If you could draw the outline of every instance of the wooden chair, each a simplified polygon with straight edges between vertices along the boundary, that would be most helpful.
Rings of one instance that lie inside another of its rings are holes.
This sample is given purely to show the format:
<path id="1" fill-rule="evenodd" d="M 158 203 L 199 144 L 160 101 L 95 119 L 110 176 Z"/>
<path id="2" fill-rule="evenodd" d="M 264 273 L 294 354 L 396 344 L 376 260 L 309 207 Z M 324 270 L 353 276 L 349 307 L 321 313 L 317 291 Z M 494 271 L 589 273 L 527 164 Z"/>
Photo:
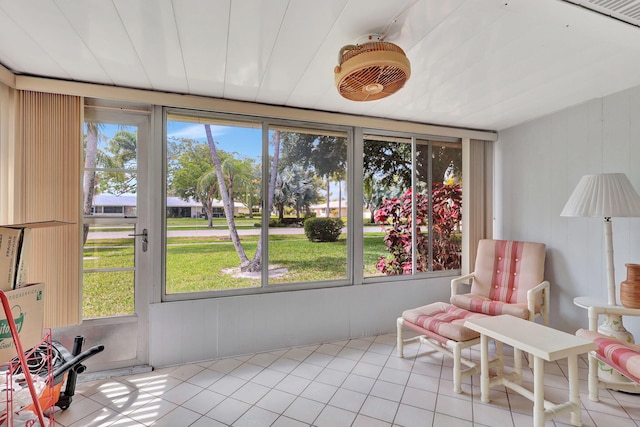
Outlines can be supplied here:
<path id="1" fill-rule="evenodd" d="M 597 332 L 598 316 L 607 314 L 622 315 L 636 314 L 637 310 L 632 311 L 623 307 L 589 307 L 589 330 L 579 329 L 576 335 L 593 341 L 598 346 L 597 350 L 589 353 L 589 372 L 588 381 L 589 399 L 595 402 L 599 401 L 599 386 L 617 390 L 638 393 L 640 392 L 640 345 L 619 341 L 607 335 Z M 603 380 L 598 376 L 599 366 L 602 362 L 614 369 L 630 381 Z"/>
<path id="2" fill-rule="evenodd" d="M 452 280 L 450 303 L 437 302 L 424 306 L 404 311 L 397 321 L 397 349 L 399 357 L 404 357 L 404 345 L 415 342 L 420 342 L 428 345 L 433 349 L 453 358 L 453 372 L 454 392 L 461 393 L 462 377 L 479 373 L 479 366 L 473 360 L 462 358 L 462 350 L 479 343 L 479 334 L 465 327 L 464 323 L 467 319 L 491 315 L 508 314 L 533 321 L 540 316 L 543 324 L 548 325 L 549 309 L 549 282 L 544 280 L 545 245 L 540 243 L 485 239 L 479 242 L 474 272 Z M 402 334 L 405 327 L 419 333 L 416 337 L 405 339 Z M 460 294 L 458 288 L 463 283 L 471 284 L 470 293 Z"/>

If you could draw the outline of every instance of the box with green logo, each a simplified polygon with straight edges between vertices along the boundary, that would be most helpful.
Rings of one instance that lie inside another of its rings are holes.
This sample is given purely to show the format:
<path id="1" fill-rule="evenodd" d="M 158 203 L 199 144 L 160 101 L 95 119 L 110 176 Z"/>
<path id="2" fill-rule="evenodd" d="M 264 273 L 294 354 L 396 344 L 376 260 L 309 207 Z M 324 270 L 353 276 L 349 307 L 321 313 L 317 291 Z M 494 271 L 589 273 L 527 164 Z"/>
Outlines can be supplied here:
<path id="1" fill-rule="evenodd" d="M 39 283 L 37 284 L 31 284 L 15 290 L 4 292 L 7 298 L 23 349 L 26 350 L 39 344 L 42 339 L 44 306 L 45 283 Z M 6 314 L 4 310 L 0 310 L 0 363 L 8 361 L 17 355 Z"/>

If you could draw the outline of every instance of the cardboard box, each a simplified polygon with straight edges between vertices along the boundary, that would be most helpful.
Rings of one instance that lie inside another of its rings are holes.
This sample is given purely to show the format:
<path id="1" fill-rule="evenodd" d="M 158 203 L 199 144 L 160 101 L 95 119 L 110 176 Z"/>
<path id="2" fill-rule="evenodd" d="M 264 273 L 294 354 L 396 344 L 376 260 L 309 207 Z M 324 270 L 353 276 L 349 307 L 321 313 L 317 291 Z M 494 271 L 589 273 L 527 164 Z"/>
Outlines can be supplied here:
<path id="1" fill-rule="evenodd" d="M 32 284 L 16 290 L 4 292 L 7 298 L 15 322 L 22 347 L 25 351 L 39 344 L 42 339 L 42 334 L 44 323 L 44 307 L 45 283 L 39 283 L 37 284 Z M 2 309 L 0 312 L 0 363 L 8 361 L 17 355 L 13 339 L 5 311 Z"/>
<path id="2" fill-rule="evenodd" d="M 7 291 L 12 290 L 15 285 L 18 266 L 18 262 L 20 251 L 20 246 L 23 234 L 23 230 L 3 227 L 0 227 L 0 290 Z"/>
<path id="3" fill-rule="evenodd" d="M 27 281 L 29 254 L 31 243 L 31 230 L 41 228 L 71 224 L 67 222 L 53 221 L 46 221 L 17 224 L 5 225 L 0 226 L 0 290 L 7 291 L 22 287 Z"/>

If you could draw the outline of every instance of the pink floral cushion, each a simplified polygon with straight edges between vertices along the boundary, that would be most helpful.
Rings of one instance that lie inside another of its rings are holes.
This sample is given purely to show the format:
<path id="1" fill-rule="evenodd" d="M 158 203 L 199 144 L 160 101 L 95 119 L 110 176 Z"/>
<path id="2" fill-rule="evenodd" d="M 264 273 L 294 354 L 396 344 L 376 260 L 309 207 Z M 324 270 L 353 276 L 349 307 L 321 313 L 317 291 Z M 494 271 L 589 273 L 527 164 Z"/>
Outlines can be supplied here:
<path id="1" fill-rule="evenodd" d="M 640 346 L 629 343 L 625 343 L 612 338 L 597 332 L 583 329 L 576 331 L 576 335 L 593 341 L 598 347 L 596 351 L 599 359 L 613 367 L 636 382 L 640 382 Z"/>
<path id="2" fill-rule="evenodd" d="M 463 322 L 472 318 L 485 317 L 485 315 L 464 310 L 446 303 L 438 302 L 413 309 L 407 310 L 402 313 L 402 317 L 404 320 L 404 325 L 422 334 L 440 341 L 446 341 L 448 339 L 459 342 L 471 340 L 479 337 L 479 333 L 465 327 Z M 440 337 L 445 337 L 444 340 Z"/>

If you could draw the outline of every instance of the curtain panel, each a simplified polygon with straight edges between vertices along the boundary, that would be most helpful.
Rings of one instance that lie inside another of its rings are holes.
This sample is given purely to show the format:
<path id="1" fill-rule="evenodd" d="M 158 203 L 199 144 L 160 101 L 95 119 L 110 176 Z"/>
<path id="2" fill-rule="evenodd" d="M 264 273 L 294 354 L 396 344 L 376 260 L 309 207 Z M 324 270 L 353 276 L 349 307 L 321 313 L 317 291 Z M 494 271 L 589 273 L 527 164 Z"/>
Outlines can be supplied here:
<path id="1" fill-rule="evenodd" d="M 472 140 L 465 137 L 463 141 L 463 194 L 462 213 L 463 217 L 462 264 L 462 274 L 473 272 L 475 265 L 475 258 L 479 240 L 493 237 L 493 141 Z"/>
<path id="2" fill-rule="evenodd" d="M 7 166 L 9 171 L 7 180 L 11 188 L 2 193 L 2 205 L 7 202 L 11 209 L 4 215 L 13 223 L 59 220 L 72 224 L 34 230 L 28 265 L 28 278 L 30 282 L 46 282 L 45 327 L 65 326 L 79 323 L 81 306 L 80 288 L 81 266 L 80 176 L 82 139 L 82 97 L 19 90 L 15 92 L 14 137 L 12 141 L 10 128 L 8 140 L 2 140 L 2 147 L 12 153 Z"/>

